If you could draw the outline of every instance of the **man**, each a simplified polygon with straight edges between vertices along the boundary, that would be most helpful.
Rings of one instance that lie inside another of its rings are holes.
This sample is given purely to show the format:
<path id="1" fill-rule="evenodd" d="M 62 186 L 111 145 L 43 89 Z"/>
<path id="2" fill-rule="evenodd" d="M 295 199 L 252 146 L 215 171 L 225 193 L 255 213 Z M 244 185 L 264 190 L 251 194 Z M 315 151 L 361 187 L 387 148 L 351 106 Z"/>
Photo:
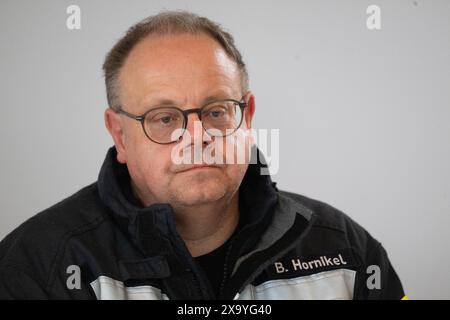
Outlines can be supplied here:
<path id="1" fill-rule="evenodd" d="M 190 13 L 169 11 L 147 18 L 131 28 L 107 55 L 104 67 L 109 108 L 105 112 L 105 124 L 115 144 L 108 152 L 97 181 L 27 221 L 3 240 L 0 246 L 0 298 L 76 299 L 402 299 L 402 286 L 381 245 L 346 215 L 326 204 L 303 196 L 278 190 L 268 175 L 261 175 L 262 162 L 248 163 L 258 152 L 250 133 L 256 100 L 249 89 L 246 67 L 231 35 L 209 20 Z M 210 153 L 215 159 L 224 160 L 225 150 L 245 151 L 244 163 L 239 163 L 236 155 L 223 161 L 192 161 L 212 146 L 217 147 Z M 183 161 L 175 160 L 183 153 Z"/>

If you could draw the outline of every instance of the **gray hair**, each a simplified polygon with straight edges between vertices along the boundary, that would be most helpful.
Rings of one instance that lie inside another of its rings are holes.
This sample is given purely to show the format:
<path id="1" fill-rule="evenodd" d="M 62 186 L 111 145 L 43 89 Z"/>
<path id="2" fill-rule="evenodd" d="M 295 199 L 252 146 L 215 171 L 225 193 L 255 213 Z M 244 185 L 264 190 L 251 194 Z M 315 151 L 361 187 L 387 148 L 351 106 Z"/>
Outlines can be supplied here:
<path id="1" fill-rule="evenodd" d="M 116 43 L 106 56 L 103 66 L 107 95 L 108 104 L 112 109 L 116 110 L 120 109 L 119 92 L 119 81 L 118 81 L 120 70 L 133 47 L 147 36 L 152 34 L 161 35 L 168 35 L 184 33 L 196 34 L 203 33 L 211 37 L 219 43 L 231 59 L 235 61 L 240 71 L 241 81 L 241 89 L 244 94 L 248 89 L 248 73 L 244 62 L 240 53 L 236 47 L 232 35 L 224 30 L 220 25 L 206 18 L 190 12 L 184 11 L 163 11 L 156 15 L 148 17 L 129 28 L 125 35 Z"/>

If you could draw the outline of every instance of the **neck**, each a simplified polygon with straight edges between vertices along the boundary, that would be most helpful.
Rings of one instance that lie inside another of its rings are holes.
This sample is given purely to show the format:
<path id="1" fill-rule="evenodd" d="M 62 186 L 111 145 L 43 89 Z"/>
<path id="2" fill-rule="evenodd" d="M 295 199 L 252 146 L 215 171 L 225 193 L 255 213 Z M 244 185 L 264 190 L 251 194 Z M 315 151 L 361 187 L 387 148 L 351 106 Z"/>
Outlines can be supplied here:
<path id="1" fill-rule="evenodd" d="M 213 202 L 195 206 L 173 206 L 176 228 L 178 232 L 184 241 L 189 251 L 193 257 L 204 255 L 212 251 L 220 246 L 228 240 L 236 228 L 239 220 L 239 191 L 236 191 L 231 198 L 227 197 Z M 132 188 L 132 192 L 137 199 L 140 199 L 138 190 L 133 182 L 131 182 Z"/>
<path id="2" fill-rule="evenodd" d="M 227 241 L 235 230 L 239 220 L 239 201 L 238 196 L 239 192 L 236 192 L 232 198 L 198 206 L 185 208 L 174 208 L 175 214 L 175 219 L 177 230 L 185 242 L 188 249 L 193 257 L 201 256 L 210 252 L 217 248 Z"/>

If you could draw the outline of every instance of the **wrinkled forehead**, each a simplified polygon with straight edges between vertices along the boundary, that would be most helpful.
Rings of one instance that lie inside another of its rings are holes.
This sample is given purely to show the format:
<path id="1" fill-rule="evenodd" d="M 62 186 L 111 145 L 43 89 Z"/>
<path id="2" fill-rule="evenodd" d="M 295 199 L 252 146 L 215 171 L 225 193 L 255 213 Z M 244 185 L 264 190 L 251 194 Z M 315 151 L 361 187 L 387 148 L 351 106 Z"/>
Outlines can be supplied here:
<path id="1" fill-rule="evenodd" d="M 223 91 L 224 95 L 236 95 L 240 90 L 240 74 L 236 63 L 230 58 L 222 47 L 213 39 L 206 35 L 181 34 L 161 37 L 151 36 L 138 43 L 129 54 L 121 70 L 119 78 L 121 103 L 129 102 L 138 105 L 151 103 L 151 96 L 156 94 L 160 96 L 166 94 L 166 98 L 179 99 L 198 99 L 212 91 L 217 92 Z"/>

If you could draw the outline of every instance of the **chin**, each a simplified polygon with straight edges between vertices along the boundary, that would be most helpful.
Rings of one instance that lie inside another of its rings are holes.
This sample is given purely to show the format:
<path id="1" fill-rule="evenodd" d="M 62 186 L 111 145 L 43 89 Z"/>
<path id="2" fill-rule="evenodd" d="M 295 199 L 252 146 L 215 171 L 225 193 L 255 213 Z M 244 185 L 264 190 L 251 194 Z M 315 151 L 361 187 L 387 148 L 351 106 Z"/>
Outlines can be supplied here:
<path id="1" fill-rule="evenodd" d="M 212 180 L 199 182 L 193 181 L 189 183 L 179 187 L 174 193 L 176 199 L 174 199 L 179 205 L 186 206 L 193 206 L 205 204 L 213 202 L 221 199 L 227 195 L 227 189 L 225 181 L 221 181 L 217 179 L 210 179 Z"/>

